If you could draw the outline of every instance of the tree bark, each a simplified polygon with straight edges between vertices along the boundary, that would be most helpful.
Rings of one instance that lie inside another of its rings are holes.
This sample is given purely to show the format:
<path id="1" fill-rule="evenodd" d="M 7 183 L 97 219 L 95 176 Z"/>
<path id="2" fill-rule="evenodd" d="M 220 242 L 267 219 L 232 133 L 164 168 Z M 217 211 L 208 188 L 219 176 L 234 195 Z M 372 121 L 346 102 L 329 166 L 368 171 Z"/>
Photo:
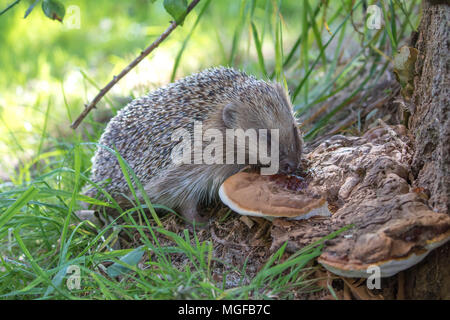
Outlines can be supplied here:
<path id="1" fill-rule="evenodd" d="M 450 56 L 449 52 L 450 32 L 449 20 L 450 14 L 450 5 L 445 1 L 428 1 L 423 1 L 423 13 L 415 46 L 419 53 L 415 67 L 414 93 L 412 97 L 412 107 L 409 127 L 415 138 L 415 153 L 413 157 L 412 168 L 415 178 L 414 184 L 418 187 L 423 188 L 429 196 L 428 204 L 433 211 L 450 214 L 450 130 L 449 107 L 449 76 Z M 431 253 L 424 261 L 406 272 L 406 297 L 412 299 L 450 299 L 450 245 L 447 244 Z"/>

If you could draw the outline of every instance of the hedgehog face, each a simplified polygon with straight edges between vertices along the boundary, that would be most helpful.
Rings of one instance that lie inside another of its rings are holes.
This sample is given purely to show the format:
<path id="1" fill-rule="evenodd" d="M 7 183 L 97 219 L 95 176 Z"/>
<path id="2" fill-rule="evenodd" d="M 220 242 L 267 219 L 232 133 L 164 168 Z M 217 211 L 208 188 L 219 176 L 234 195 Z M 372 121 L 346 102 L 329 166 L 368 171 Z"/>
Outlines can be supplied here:
<path id="1" fill-rule="evenodd" d="M 289 112 L 286 112 L 281 115 L 274 112 L 273 116 L 268 123 L 265 123 L 266 127 L 272 129 L 277 129 L 279 137 L 278 136 L 279 164 L 279 172 L 286 174 L 293 174 L 301 168 L 301 159 L 303 148 L 303 142 L 295 119 L 290 108 L 289 107 Z M 268 136 L 268 144 L 271 145 L 275 141 L 270 133 Z"/>
<path id="2" fill-rule="evenodd" d="M 280 153 L 279 157 L 280 161 L 280 172 L 287 174 L 293 174 L 301 169 L 301 159 L 303 148 L 303 143 L 297 124 L 293 123 L 290 127 L 290 131 L 288 125 L 283 131 L 285 139 L 280 138 Z"/>
<path id="3" fill-rule="evenodd" d="M 255 129 L 259 136 L 261 134 L 266 136 L 268 149 L 273 151 L 272 147 L 275 140 L 272 133 L 274 128 L 278 133 L 279 172 L 289 174 L 294 173 L 300 169 L 303 143 L 296 121 L 293 115 L 292 106 L 286 93 L 280 85 L 264 83 L 265 87 L 257 93 L 253 92 L 249 92 L 249 98 L 244 97 L 239 102 L 232 102 L 224 106 L 222 113 L 222 118 L 226 128 L 235 129 L 241 129 L 245 131 L 249 129 Z M 258 129 L 267 129 L 267 133 L 263 132 Z"/>

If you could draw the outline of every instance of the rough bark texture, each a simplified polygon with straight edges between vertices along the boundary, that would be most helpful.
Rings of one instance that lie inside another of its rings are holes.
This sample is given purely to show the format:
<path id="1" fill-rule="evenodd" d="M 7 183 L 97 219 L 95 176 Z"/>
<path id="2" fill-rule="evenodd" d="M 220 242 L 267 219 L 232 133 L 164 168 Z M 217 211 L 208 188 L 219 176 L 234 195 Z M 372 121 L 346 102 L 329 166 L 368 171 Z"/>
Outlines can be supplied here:
<path id="1" fill-rule="evenodd" d="M 327 242 L 318 261 L 333 273 L 346 277 L 368 277 L 367 269 L 372 265 L 380 265 L 382 276 L 389 277 L 417 263 L 430 251 L 432 246 L 441 245 L 450 239 L 450 217 L 444 213 L 432 212 L 427 205 L 428 198 L 421 189 L 411 186 L 411 173 L 410 166 L 413 154 L 412 140 L 405 127 L 400 125 L 391 127 L 384 124 L 367 132 L 361 137 L 356 137 L 336 135 L 320 144 L 316 149 L 305 156 L 311 165 L 313 177 L 307 188 L 326 195 L 333 212 L 332 216 L 295 221 L 282 218 L 274 220 L 271 232 L 273 240 L 272 245 L 273 251 L 287 241 L 287 250 L 294 252 L 345 226 L 353 224 L 354 227 Z"/>
<path id="2" fill-rule="evenodd" d="M 430 192 L 429 205 L 438 212 L 449 212 L 450 206 L 450 177 L 449 173 L 450 161 L 450 138 L 449 99 L 449 76 L 450 56 L 449 52 L 450 32 L 449 20 L 450 14 L 450 5 L 446 4 L 433 5 L 428 2 L 424 2 L 423 16 L 416 45 L 420 55 L 416 63 L 416 71 L 415 88 L 413 98 L 414 111 L 410 119 L 410 129 L 416 138 L 416 149 L 413 161 L 412 168 L 417 177 L 417 185 L 426 189 Z"/>
<path id="3" fill-rule="evenodd" d="M 450 5 L 445 1 L 423 1 L 423 14 L 415 47 L 419 50 L 419 56 L 416 62 L 416 74 L 412 102 L 413 108 L 409 126 L 415 137 L 415 153 L 413 157 L 412 169 L 416 178 L 415 185 L 425 189 L 430 196 L 428 204 L 434 211 L 450 214 L 450 130 L 449 107 L 449 74 L 450 56 L 449 52 L 450 32 L 449 20 L 450 14 Z M 425 261 L 406 272 L 406 297 L 413 299 L 450 299 L 450 246 L 446 245 L 432 253 Z"/>

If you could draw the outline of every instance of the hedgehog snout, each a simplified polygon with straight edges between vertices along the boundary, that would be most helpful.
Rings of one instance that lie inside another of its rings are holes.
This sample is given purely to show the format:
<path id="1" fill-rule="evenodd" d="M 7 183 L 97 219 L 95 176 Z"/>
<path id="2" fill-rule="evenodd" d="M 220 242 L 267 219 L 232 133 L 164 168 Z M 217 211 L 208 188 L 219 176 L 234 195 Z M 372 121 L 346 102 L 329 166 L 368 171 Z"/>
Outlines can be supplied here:
<path id="1" fill-rule="evenodd" d="M 280 165 L 279 170 L 281 173 L 288 174 L 292 174 L 296 172 L 299 169 L 300 165 L 297 161 L 288 158 L 280 160 Z"/>

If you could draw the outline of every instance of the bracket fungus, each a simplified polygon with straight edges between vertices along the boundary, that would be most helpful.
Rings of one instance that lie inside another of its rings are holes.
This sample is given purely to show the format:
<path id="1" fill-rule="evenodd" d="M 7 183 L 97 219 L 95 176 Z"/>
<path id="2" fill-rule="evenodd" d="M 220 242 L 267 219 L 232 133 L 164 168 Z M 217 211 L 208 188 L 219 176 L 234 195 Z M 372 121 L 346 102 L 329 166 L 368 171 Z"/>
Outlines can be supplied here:
<path id="1" fill-rule="evenodd" d="M 315 216 L 331 216 L 327 201 L 321 194 L 316 192 L 308 186 L 308 182 L 303 177 L 280 175 L 264 176 L 254 172 L 240 172 L 226 179 L 219 190 L 219 195 L 223 203 L 239 214 L 266 218 L 270 219 L 283 217 L 296 220 L 305 219 Z"/>
<path id="2" fill-rule="evenodd" d="M 361 137 L 352 137 L 337 135 L 323 142 L 305 156 L 310 165 L 311 176 L 306 189 L 300 190 L 290 190 L 275 188 L 275 182 L 268 177 L 263 177 L 256 174 L 240 173 L 229 178 L 221 187 L 220 194 L 222 201 L 232 209 L 242 214 L 275 218 L 271 223 L 272 251 L 287 242 L 286 250 L 294 252 L 348 225 L 354 225 L 326 243 L 318 260 L 330 272 L 346 277 L 368 277 L 372 274 L 367 268 L 374 266 L 379 267 L 380 276 L 389 277 L 418 263 L 432 250 L 450 240 L 450 216 L 444 213 L 433 212 L 427 204 L 427 191 L 416 186 L 410 167 L 413 153 L 412 140 L 404 126 L 389 126 L 383 123 L 380 127 L 373 128 Z M 312 207 L 318 210 L 320 217 L 312 216 Z M 316 195 L 305 200 L 306 190 Z M 285 219 L 293 217 L 310 218 L 301 220 Z M 330 207 L 333 215 L 327 217 Z"/>
<path id="3" fill-rule="evenodd" d="M 355 226 L 327 242 L 318 260 L 325 268 L 334 273 L 346 277 L 370 277 L 369 267 L 378 266 L 382 277 L 391 276 L 418 263 L 432 250 L 450 240 L 450 215 L 434 212 L 428 208 L 426 191 L 414 185 L 414 180 L 410 167 L 413 152 L 411 139 L 405 127 L 383 125 L 372 129 L 361 137 L 353 137 L 335 136 L 322 143 L 306 156 L 314 170 L 314 177 L 310 185 L 328 192 L 330 203 L 335 209 L 331 218 L 300 221 L 284 221 L 277 219 L 272 222 L 272 249 L 287 241 L 287 250 L 295 251 L 330 233 L 348 225 Z"/>

